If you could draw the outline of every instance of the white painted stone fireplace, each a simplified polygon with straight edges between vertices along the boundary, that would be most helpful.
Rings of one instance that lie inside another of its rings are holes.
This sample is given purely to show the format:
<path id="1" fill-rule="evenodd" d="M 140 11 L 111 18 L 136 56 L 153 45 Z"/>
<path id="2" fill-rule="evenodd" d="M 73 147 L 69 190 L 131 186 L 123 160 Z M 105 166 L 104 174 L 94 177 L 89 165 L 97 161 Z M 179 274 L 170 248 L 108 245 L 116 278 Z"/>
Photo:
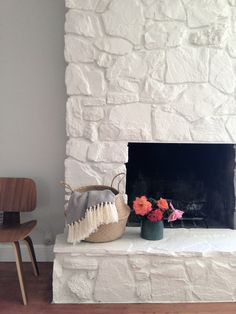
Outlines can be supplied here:
<path id="1" fill-rule="evenodd" d="M 127 142 L 188 143 L 236 143 L 235 67 L 236 63 L 236 2 L 232 0 L 82 0 L 66 0 L 67 9 L 65 27 L 65 57 L 68 64 L 66 72 L 66 83 L 68 96 L 67 109 L 67 158 L 65 162 L 65 180 L 74 187 L 89 184 L 110 184 L 112 177 L 117 173 L 126 171 L 125 164 L 128 158 Z"/>
<path id="2" fill-rule="evenodd" d="M 65 57 L 68 64 L 66 72 L 66 83 L 68 96 L 66 121 L 68 140 L 66 149 L 67 155 L 65 162 L 65 181 L 74 187 L 91 184 L 102 184 L 109 185 L 115 174 L 126 171 L 125 164 L 128 160 L 128 142 L 153 143 L 236 143 L 236 106 L 235 95 L 236 73 L 236 0 L 66 0 L 65 45 Z M 66 269 L 70 269 L 72 278 L 76 267 L 84 270 L 83 261 L 69 262 L 67 257 L 81 255 L 77 249 L 65 247 L 58 239 L 58 245 L 55 252 L 57 257 L 54 267 L 54 291 L 59 297 L 53 300 L 58 303 L 63 293 L 71 293 L 71 290 L 59 291 L 61 282 L 67 278 L 69 273 Z M 180 297 L 175 300 L 167 297 L 152 299 L 156 302 L 180 301 L 184 302 L 222 300 L 235 300 L 234 283 L 233 290 L 222 299 L 220 287 L 216 299 L 206 293 L 204 297 Z M 206 275 L 211 264 L 208 259 L 203 259 L 194 266 L 194 258 L 198 253 L 193 249 L 191 263 L 194 279 L 203 268 Z M 99 270 L 98 263 L 95 255 L 95 262 L 87 272 L 82 275 L 83 283 L 87 288 Z M 236 264 L 225 256 L 223 263 L 230 263 L 225 266 L 229 274 Z M 221 272 L 224 267 L 216 261 L 214 270 Z M 180 251 L 179 256 L 186 267 L 185 252 Z M 153 302 L 149 293 L 147 298 L 138 299 L 143 302 Z M 68 300 L 80 300 L 74 296 L 68 296 Z M 163 266 L 163 274 L 158 273 L 157 277 L 162 275 L 167 271 Z M 207 276 L 201 284 L 207 285 Z M 125 181 L 121 189 L 125 193 Z M 88 298 L 85 302 L 97 302 Z M 175 278 L 177 285 L 180 280 Z M 227 287 L 230 282 L 224 282 Z M 105 259 L 109 258 L 109 252 Z"/>
<path id="3" fill-rule="evenodd" d="M 148 241 L 141 238 L 139 228 L 129 227 L 126 231 L 126 235 L 120 239 L 114 242 L 92 244 L 84 242 L 74 246 L 66 242 L 65 235 L 61 234 L 57 238 L 54 250 L 55 255 L 53 277 L 53 303 L 154 303 L 207 302 L 236 302 L 236 234 L 234 230 L 226 229 L 165 229 L 164 239 L 160 241 Z"/>

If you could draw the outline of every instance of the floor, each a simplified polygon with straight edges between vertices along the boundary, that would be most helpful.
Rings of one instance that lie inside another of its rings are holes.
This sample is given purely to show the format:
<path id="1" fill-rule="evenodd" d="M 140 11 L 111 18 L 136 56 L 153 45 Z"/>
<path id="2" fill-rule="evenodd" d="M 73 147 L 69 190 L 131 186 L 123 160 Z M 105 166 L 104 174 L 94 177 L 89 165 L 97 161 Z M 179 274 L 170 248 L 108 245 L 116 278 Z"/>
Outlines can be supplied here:
<path id="1" fill-rule="evenodd" d="M 199 304 L 121 304 L 99 305 L 64 305 L 50 304 L 52 295 L 51 288 L 52 263 L 39 263 L 40 275 L 37 279 L 33 276 L 30 263 L 24 263 L 24 271 L 27 284 L 28 296 L 29 302 L 28 306 L 23 306 L 21 302 L 21 297 L 14 263 L 0 263 L 0 313 L 3 314 L 26 314 L 30 313 L 37 314 L 72 314 L 76 313 L 87 314 L 107 314 L 112 312 L 114 314 L 176 314 L 207 314 L 211 313 L 222 314 L 236 314 L 236 303 L 221 303 Z"/>

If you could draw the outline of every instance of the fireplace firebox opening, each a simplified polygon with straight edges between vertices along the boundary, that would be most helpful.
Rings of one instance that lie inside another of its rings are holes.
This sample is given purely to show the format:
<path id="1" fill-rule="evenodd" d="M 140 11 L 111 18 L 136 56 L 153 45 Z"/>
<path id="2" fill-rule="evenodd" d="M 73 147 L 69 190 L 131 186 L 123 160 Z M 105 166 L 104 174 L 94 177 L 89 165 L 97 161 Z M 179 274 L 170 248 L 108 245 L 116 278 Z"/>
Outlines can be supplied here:
<path id="1" fill-rule="evenodd" d="M 175 207 L 184 210 L 183 220 L 177 221 L 171 226 L 178 227 L 235 228 L 234 223 L 235 201 L 234 177 L 235 159 L 235 152 L 234 145 L 228 144 L 170 144 L 148 143 L 129 143 L 129 157 L 127 165 L 127 173 L 126 190 L 128 197 L 128 202 L 132 209 L 132 203 L 136 196 L 144 195 L 156 198 L 163 197 L 171 200 Z M 129 220 L 129 224 L 133 225 L 138 223 L 137 217 L 132 213 Z M 167 222 L 165 226 L 170 226 Z"/>

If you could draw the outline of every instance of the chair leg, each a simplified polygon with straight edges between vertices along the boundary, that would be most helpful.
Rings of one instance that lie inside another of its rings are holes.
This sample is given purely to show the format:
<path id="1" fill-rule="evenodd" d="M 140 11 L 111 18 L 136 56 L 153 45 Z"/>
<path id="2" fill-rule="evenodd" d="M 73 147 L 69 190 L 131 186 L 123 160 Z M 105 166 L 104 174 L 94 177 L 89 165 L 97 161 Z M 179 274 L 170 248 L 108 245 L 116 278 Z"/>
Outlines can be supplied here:
<path id="1" fill-rule="evenodd" d="M 37 262 L 34 249 L 32 240 L 31 239 L 28 235 L 24 240 L 27 246 L 29 253 L 33 269 L 34 275 L 37 276 L 39 275 L 39 271 Z"/>
<path id="2" fill-rule="evenodd" d="M 16 242 L 12 242 L 14 250 L 16 262 L 16 265 L 19 282 L 22 296 L 24 306 L 25 304 L 26 306 L 28 302 L 27 299 L 27 295 L 25 287 L 24 277 L 23 276 L 22 261 L 20 248 L 19 243 L 17 240 Z"/>

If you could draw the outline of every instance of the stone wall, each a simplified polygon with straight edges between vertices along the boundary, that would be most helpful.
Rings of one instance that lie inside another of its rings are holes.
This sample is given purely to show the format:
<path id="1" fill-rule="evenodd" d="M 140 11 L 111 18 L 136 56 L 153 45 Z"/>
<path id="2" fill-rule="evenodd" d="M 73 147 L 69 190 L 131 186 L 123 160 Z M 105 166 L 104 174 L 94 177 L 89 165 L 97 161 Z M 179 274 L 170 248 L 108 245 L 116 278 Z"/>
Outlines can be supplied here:
<path id="1" fill-rule="evenodd" d="M 67 144 L 66 181 L 73 186 L 95 183 L 100 184 L 110 184 L 111 179 L 116 173 L 125 171 L 125 163 L 128 158 L 127 142 L 235 143 L 236 139 L 235 67 L 236 63 L 236 0 L 231 0 L 66 0 L 67 11 L 65 26 L 65 58 L 68 63 L 66 74 L 66 83 L 68 96 L 67 109 L 67 134 L 69 138 Z"/>
<path id="2" fill-rule="evenodd" d="M 236 238 L 235 231 L 223 229 L 216 230 L 210 229 L 164 229 L 164 239 L 157 241 L 147 241 L 140 238 L 140 228 L 127 228 L 126 233 L 122 238 L 114 242 L 95 244 L 82 242 L 78 245 L 67 245 L 65 235 L 58 235 L 54 249 L 55 254 L 53 276 L 53 303 L 142 303 L 187 302 L 236 302 L 236 283 L 235 279 L 236 273 Z"/>

